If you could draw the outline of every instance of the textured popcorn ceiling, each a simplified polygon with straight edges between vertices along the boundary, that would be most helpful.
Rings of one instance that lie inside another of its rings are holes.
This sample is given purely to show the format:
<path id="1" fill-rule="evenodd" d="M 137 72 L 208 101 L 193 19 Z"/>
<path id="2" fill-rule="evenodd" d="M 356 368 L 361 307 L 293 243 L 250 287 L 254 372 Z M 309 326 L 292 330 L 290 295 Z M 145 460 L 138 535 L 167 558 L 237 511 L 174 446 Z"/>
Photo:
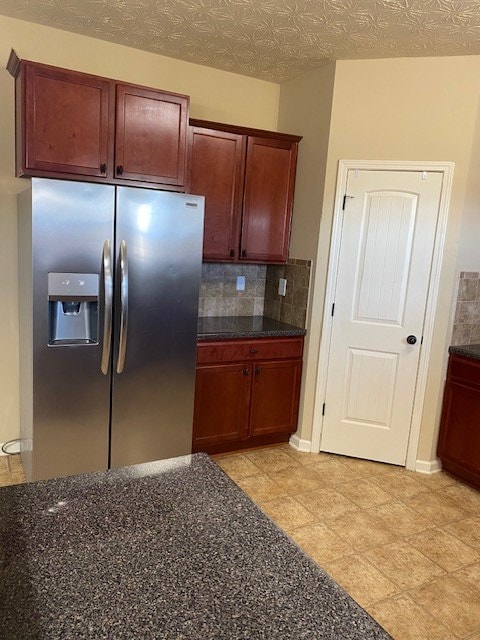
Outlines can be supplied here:
<path id="1" fill-rule="evenodd" d="M 164 55 L 272 81 L 281 81 L 325 64 L 334 59 L 341 59 L 480 54 L 480 0 L 131 0 L 0 0 L 0 14 L 39 23 Z"/>

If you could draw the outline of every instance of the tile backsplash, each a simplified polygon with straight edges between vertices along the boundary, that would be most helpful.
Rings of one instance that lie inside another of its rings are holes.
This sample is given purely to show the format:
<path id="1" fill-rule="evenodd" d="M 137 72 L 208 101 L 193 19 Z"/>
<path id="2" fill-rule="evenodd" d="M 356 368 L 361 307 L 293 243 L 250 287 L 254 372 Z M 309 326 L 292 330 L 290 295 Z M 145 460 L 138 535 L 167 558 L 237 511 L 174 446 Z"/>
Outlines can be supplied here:
<path id="1" fill-rule="evenodd" d="M 267 270 L 264 313 L 268 317 L 300 327 L 305 328 L 308 300 L 311 266 L 311 260 L 289 259 L 285 265 L 268 265 Z M 285 278 L 287 281 L 286 296 L 278 296 L 278 288 L 279 278 Z"/>
<path id="2" fill-rule="evenodd" d="M 204 263 L 202 267 L 202 278 L 199 305 L 199 317 L 224 316 L 245 316 L 264 315 L 305 329 L 311 266 L 311 261 L 295 259 L 289 259 L 285 265 L 262 265 L 240 264 Z M 286 296 L 278 296 L 279 278 L 285 278 L 287 281 Z M 245 291 L 236 291 L 237 276 L 245 276 Z"/>
<path id="3" fill-rule="evenodd" d="M 461 272 L 458 284 L 456 309 L 455 314 L 452 337 L 452 345 L 467 345 L 480 343 L 480 276 L 479 272 Z"/>
<path id="4" fill-rule="evenodd" d="M 267 265 L 204 263 L 202 267 L 202 278 L 199 303 L 199 317 L 224 316 L 245 316 L 262 315 L 264 307 L 265 288 Z M 237 276 L 245 276 L 245 291 L 236 291 L 236 284 Z"/>

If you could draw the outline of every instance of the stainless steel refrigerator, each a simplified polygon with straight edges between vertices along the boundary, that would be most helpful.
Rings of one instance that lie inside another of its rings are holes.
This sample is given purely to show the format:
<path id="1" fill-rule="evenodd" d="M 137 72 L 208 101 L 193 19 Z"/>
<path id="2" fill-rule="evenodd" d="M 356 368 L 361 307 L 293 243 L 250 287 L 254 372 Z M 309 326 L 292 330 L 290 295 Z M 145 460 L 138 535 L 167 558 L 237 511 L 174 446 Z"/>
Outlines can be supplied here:
<path id="1" fill-rule="evenodd" d="M 33 178 L 29 190 L 19 195 L 19 275 L 21 442 L 22 458 L 28 479 L 44 479 L 150 461 L 190 453 L 191 447 L 198 298 L 200 284 L 204 197 L 155 190 Z"/>

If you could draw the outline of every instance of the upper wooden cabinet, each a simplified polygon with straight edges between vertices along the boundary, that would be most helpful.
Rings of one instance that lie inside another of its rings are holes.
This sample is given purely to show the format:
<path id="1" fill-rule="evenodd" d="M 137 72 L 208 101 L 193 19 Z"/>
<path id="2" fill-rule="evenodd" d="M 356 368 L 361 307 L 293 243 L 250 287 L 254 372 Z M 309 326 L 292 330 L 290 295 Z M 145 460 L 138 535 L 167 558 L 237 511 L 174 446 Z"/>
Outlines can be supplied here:
<path id="1" fill-rule="evenodd" d="M 16 78 L 16 152 L 17 176 L 38 176 L 82 179 L 127 184 L 149 183 L 150 186 L 173 190 L 186 190 L 186 140 L 189 97 L 114 81 L 109 79 L 11 58 L 8 68 Z"/>
<path id="2" fill-rule="evenodd" d="M 245 141 L 243 136 L 239 134 L 214 130 L 198 127 L 190 127 L 189 154 L 189 186 L 192 193 L 204 195 L 206 199 L 205 208 L 203 256 L 206 260 L 218 261 L 235 260 L 238 256 L 239 241 L 242 208 L 244 169 Z"/>
<path id="3" fill-rule="evenodd" d="M 17 175 L 44 175 L 52 173 L 66 173 L 91 177 L 106 177 L 108 160 L 109 116 L 109 103 L 110 85 L 108 80 L 43 65 L 22 62 L 17 87 Z"/>
<path id="4" fill-rule="evenodd" d="M 117 178 L 145 181 L 180 186 L 185 184 L 186 137 L 188 112 L 188 97 L 116 83 L 115 171 Z"/>
<path id="5" fill-rule="evenodd" d="M 190 192 L 205 196 L 204 259 L 213 261 L 270 262 L 284 262 L 288 257 L 298 143 L 301 137 L 196 120 L 190 120 L 189 147 L 189 176 Z"/>

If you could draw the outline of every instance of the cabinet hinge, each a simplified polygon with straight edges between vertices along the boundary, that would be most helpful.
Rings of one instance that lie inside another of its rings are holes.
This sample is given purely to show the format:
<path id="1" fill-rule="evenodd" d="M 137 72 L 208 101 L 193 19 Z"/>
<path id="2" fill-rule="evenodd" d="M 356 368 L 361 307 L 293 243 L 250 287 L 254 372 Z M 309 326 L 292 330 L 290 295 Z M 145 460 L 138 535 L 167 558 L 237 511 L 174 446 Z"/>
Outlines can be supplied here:
<path id="1" fill-rule="evenodd" d="M 326 415 L 325 414 L 325 409 L 326 405 L 327 404 L 323 403 L 322 410 L 322 416 Z"/>
<path id="2" fill-rule="evenodd" d="M 334 315 L 335 303 L 332 303 L 331 314 L 332 318 Z"/>

